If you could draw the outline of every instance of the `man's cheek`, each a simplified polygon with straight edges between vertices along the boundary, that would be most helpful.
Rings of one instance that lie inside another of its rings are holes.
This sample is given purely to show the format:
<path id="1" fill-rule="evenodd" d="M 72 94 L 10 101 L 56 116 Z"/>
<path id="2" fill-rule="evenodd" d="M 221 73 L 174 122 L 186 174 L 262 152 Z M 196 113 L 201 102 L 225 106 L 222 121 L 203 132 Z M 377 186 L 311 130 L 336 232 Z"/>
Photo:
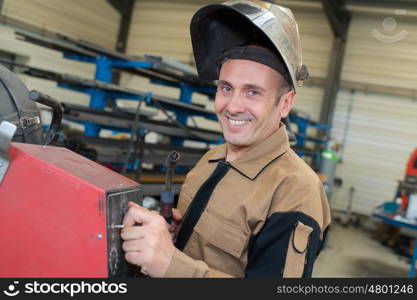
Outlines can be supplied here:
<path id="1" fill-rule="evenodd" d="M 217 114 L 221 114 L 225 108 L 227 104 L 227 98 L 223 96 L 219 95 L 217 95 L 214 102 L 214 107 L 215 111 Z"/>
<path id="2" fill-rule="evenodd" d="M 223 107 L 220 105 L 221 104 L 216 102 L 214 106 L 215 112 L 218 116 L 219 119 L 220 116 L 219 115 L 222 113 Z"/>

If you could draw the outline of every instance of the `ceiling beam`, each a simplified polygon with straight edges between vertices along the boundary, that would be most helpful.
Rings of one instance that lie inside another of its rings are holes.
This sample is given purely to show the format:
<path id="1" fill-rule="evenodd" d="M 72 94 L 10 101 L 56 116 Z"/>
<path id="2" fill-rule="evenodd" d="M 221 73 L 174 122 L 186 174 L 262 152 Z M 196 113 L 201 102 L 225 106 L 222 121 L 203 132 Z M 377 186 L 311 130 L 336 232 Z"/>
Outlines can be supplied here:
<path id="1" fill-rule="evenodd" d="M 346 9 L 344 0 L 321 0 L 325 12 L 332 30 L 334 37 L 330 60 L 329 61 L 326 81 L 319 122 L 328 125 L 332 125 L 332 121 L 341 78 L 341 74 L 346 46 L 347 35 L 351 18 L 350 14 Z M 319 137 L 325 137 L 331 134 L 327 131 L 321 130 L 319 132 Z"/>
<path id="2" fill-rule="evenodd" d="M 120 8 L 121 4 L 120 6 L 121 1 L 119 0 L 107 0 L 108 3 L 116 10 L 120 13 L 121 8 L 120 10 Z"/>
<path id="3" fill-rule="evenodd" d="M 347 10 L 345 6 L 345 0 L 322 0 L 322 5 L 327 17 L 335 37 L 347 37 L 347 32 L 351 18 L 350 14 Z"/>
<path id="4" fill-rule="evenodd" d="M 108 0 L 109 3 L 119 12 L 120 16 L 120 20 L 118 33 L 116 43 L 116 51 L 120 52 L 125 53 L 126 51 L 132 16 L 134 8 L 135 0 Z M 120 80 L 120 72 L 114 71 L 112 83 L 118 84 Z"/>
<path id="5" fill-rule="evenodd" d="M 117 41 L 116 50 L 124 53 L 126 50 L 128 38 L 134 6 L 135 0 L 121 0 L 120 12 L 121 16 L 120 24 L 119 29 Z"/>
<path id="6" fill-rule="evenodd" d="M 408 8 L 411 9 L 417 9 L 417 1 L 415 0 L 346 0 L 347 5 L 356 5 L 367 6 L 384 8 L 397 9 L 404 9 Z"/>

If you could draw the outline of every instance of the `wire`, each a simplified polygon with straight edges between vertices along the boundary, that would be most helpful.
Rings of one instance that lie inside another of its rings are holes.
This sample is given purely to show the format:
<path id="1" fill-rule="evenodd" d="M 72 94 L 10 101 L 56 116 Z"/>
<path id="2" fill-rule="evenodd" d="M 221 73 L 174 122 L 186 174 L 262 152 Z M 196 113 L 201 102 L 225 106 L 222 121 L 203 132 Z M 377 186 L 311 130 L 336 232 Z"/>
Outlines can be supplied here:
<path id="1" fill-rule="evenodd" d="M 156 105 L 165 115 L 168 119 L 174 123 L 179 127 L 195 138 L 206 140 L 208 140 L 207 136 L 206 135 L 202 135 L 192 131 L 192 130 L 172 117 L 168 112 L 159 102 L 159 101 L 153 98 L 152 99 L 152 100 Z"/>
<path id="2" fill-rule="evenodd" d="M 138 139 L 138 125 L 140 117 L 140 113 L 141 107 L 143 100 L 140 100 L 137 107 L 133 124 L 131 127 L 131 131 L 132 130 L 130 139 L 127 153 L 126 154 L 124 165 L 122 170 L 122 174 L 125 175 L 127 171 L 128 166 L 130 159 L 131 152 L 133 145 L 133 141 L 136 135 L 136 139 Z M 136 153 L 136 148 L 135 151 Z"/>
<path id="3" fill-rule="evenodd" d="M 195 128 L 199 128 L 195 119 L 194 116 L 191 116 L 191 119 Z"/>

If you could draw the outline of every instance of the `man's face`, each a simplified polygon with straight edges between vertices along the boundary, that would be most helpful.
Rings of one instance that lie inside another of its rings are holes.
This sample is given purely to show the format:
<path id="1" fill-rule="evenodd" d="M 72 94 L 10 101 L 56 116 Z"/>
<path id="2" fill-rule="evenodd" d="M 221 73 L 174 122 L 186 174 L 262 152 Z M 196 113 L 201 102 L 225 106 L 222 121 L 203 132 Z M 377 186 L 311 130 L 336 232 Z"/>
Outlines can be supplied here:
<path id="1" fill-rule="evenodd" d="M 246 148 L 259 144 L 279 128 L 281 118 L 286 116 L 282 103 L 276 104 L 276 99 L 280 88 L 281 76 L 278 72 L 267 66 L 253 61 L 233 59 L 228 61 L 222 65 L 220 72 L 218 87 L 215 100 L 215 110 L 223 130 L 223 134 L 227 143 L 238 148 Z"/>

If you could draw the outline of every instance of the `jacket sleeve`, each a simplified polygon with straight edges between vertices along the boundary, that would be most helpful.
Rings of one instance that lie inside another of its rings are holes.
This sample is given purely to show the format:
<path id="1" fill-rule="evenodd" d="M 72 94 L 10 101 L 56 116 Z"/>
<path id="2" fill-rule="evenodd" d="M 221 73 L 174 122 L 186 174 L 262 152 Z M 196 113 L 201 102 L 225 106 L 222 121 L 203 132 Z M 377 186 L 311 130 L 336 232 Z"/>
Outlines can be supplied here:
<path id="1" fill-rule="evenodd" d="M 204 262 L 200 260 L 195 260 L 190 257 L 184 253 L 177 249 L 176 249 L 172 258 L 169 266 L 164 276 L 166 278 L 222 278 L 233 277 L 233 276 L 217 270 L 211 268 Z"/>
<path id="2" fill-rule="evenodd" d="M 273 213 L 259 233 L 251 238 L 248 248 L 248 263 L 245 272 L 246 277 L 280 278 L 285 277 L 311 277 L 314 262 L 323 245 L 323 241 L 320 237 L 320 228 L 314 219 L 300 212 Z M 164 277 L 169 278 L 230 278 L 234 276 L 211 268 L 204 262 L 200 260 L 195 260 L 179 250 L 176 249 Z"/>
<path id="3" fill-rule="evenodd" d="M 251 238 L 248 250 L 248 263 L 245 272 L 247 277 L 281 278 L 286 277 L 311 277 L 314 261 L 320 250 L 322 248 L 321 231 L 319 226 L 315 220 L 309 216 L 301 212 L 275 212 L 267 220 L 259 233 Z"/>

